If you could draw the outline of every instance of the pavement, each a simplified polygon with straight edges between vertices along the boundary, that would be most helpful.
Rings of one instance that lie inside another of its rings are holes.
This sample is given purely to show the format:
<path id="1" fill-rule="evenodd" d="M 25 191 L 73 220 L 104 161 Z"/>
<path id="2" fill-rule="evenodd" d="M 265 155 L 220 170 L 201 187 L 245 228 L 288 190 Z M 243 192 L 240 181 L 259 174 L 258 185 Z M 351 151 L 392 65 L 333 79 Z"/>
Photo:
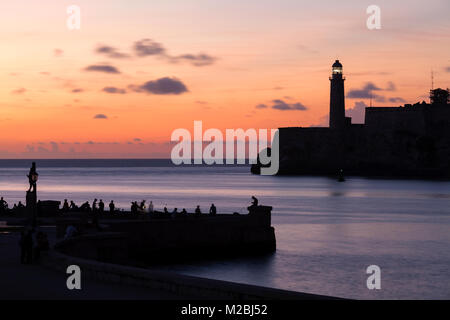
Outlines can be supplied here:
<path id="1" fill-rule="evenodd" d="M 5 229 L 0 228 L 0 300 L 48 299 L 103 300 L 172 300 L 183 299 L 183 297 L 178 296 L 168 293 L 141 287 L 126 286 L 98 281 L 90 279 L 84 279 L 81 275 L 81 290 L 69 290 L 66 285 L 68 274 L 52 270 L 38 264 L 26 265 L 20 263 L 20 249 L 19 245 L 20 233 Z M 55 227 L 43 227 L 42 230 L 48 234 L 50 242 L 55 242 Z"/>

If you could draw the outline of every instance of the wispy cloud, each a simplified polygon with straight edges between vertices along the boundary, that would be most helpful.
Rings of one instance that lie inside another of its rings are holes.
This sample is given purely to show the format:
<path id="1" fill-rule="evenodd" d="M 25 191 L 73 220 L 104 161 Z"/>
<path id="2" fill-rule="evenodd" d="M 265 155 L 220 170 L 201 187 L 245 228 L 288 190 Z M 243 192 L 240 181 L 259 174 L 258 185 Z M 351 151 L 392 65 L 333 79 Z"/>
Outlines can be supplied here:
<path id="1" fill-rule="evenodd" d="M 96 53 L 102 54 L 110 58 L 122 59 L 131 57 L 130 56 L 130 55 L 120 52 L 117 48 L 111 46 L 103 45 L 99 45 L 95 50 Z"/>
<path id="2" fill-rule="evenodd" d="M 87 66 L 84 70 L 90 72 L 99 72 L 115 74 L 119 74 L 120 72 L 116 67 L 109 65 L 89 65 L 91 66 Z"/>
<path id="3" fill-rule="evenodd" d="M 108 119 L 108 117 L 104 114 L 97 114 L 92 118 L 97 119 Z"/>
<path id="4" fill-rule="evenodd" d="M 124 89 L 113 87 L 106 87 L 102 89 L 102 91 L 107 93 L 114 94 L 125 94 L 126 92 L 126 90 Z"/>
<path id="5" fill-rule="evenodd" d="M 10 92 L 13 94 L 19 94 L 17 95 L 23 94 L 28 90 L 24 88 L 19 88 L 17 89 L 16 89 Z"/>
<path id="6" fill-rule="evenodd" d="M 188 90 L 184 83 L 176 78 L 165 77 L 156 80 L 152 80 L 147 82 L 140 86 L 130 85 L 129 88 L 137 92 L 143 92 L 151 94 L 162 95 L 177 95 L 182 94 L 189 91 Z"/>
<path id="7" fill-rule="evenodd" d="M 270 106 L 266 104 L 259 104 L 254 107 L 257 109 L 266 109 L 270 107 L 272 109 L 282 111 L 288 111 L 292 110 L 303 111 L 307 110 L 308 108 L 301 103 L 300 102 L 294 103 L 288 103 L 283 100 L 279 99 L 274 99 L 276 100 L 272 100 Z"/>

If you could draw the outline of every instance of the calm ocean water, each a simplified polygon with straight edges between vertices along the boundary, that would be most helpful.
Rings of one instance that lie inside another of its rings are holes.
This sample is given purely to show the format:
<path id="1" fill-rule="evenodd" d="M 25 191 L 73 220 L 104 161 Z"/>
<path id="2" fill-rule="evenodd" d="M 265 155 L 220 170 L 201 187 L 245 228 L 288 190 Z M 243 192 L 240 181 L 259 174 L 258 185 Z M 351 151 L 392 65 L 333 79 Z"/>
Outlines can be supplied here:
<path id="1" fill-rule="evenodd" d="M 278 249 L 274 255 L 268 257 L 192 263 L 171 266 L 166 269 L 193 275 L 313 293 L 365 299 L 450 299 L 450 182 L 409 180 L 380 180 L 351 177 L 344 184 L 325 177 L 266 177 L 250 175 L 248 167 L 173 167 L 166 161 L 144 160 L 41 160 L 37 162 L 40 175 L 38 189 L 40 200 L 73 200 L 78 203 L 96 198 L 107 201 L 114 199 L 118 207 L 128 208 L 131 201 L 152 200 L 157 209 L 165 206 L 192 209 L 198 204 L 206 211 L 213 201 L 220 212 L 245 212 L 252 194 L 259 198 L 260 203 L 273 206 L 273 221 L 276 231 Z M 27 182 L 26 175 L 30 161 L 0 160 L 0 194 L 11 204 L 24 199 Z M 365 268 L 374 264 L 381 268 L 381 290 L 367 290 Z"/>

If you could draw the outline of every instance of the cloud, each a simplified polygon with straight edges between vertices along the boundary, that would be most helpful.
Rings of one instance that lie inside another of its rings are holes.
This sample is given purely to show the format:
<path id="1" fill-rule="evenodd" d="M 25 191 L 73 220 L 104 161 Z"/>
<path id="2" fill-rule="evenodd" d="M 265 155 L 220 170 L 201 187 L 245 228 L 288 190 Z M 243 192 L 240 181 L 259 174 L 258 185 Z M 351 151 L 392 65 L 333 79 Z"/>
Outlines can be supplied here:
<path id="1" fill-rule="evenodd" d="M 140 142 L 143 140 L 139 138 L 137 138 L 132 139 L 136 142 Z"/>
<path id="2" fill-rule="evenodd" d="M 293 110 L 298 110 L 302 111 L 307 110 L 307 107 L 305 106 L 301 103 L 300 102 L 292 104 L 287 103 L 282 100 L 278 99 L 272 101 L 274 104 L 270 107 L 273 109 L 282 111 Z"/>
<path id="3" fill-rule="evenodd" d="M 108 117 L 104 114 L 96 114 L 94 117 L 94 119 L 108 119 Z"/>
<path id="4" fill-rule="evenodd" d="M 205 53 L 193 54 L 184 54 L 172 56 L 173 55 L 168 54 L 166 48 L 160 43 L 156 42 L 151 39 L 141 39 L 143 40 L 136 41 L 133 46 L 133 50 L 136 56 L 141 57 L 152 56 L 156 56 L 162 58 L 171 63 L 176 63 L 185 62 L 189 63 L 194 66 L 199 67 L 206 66 L 214 64 L 217 60 L 217 58 L 212 56 Z"/>
<path id="5" fill-rule="evenodd" d="M 357 101 L 359 102 L 355 102 L 354 107 L 350 109 L 345 110 L 345 112 L 346 116 L 351 117 L 352 117 L 352 123 L 364 123 L 365 121 L 365 108 L 368 107 L 363 101 Z"/>
<path id="6" fill-rule="evenodd" d="M 375 96 L 372 91 L 381 91 L 382 89 L 378 87 L 374 84 L 368 81 L 362 89 L 354 89 L 350 90 L 347 94 L 347 98 L 356 99 L 368 99 Z"/>
<path id="7" fill-rule="evenodd" d="M 113 87 L 106 87 L 101 90 L 107 93 L 114 94 L 125 94 L 126 92 L 126 90 L 124 89 Z"/>
<path id="8" fill-rule="evenodd" d="M 72 89 L 71 92 L 74 93 L 80 93 L 84 91 L 84 89 L 80 88 L 74 88 L 76 89 Z"/>
<path id="9" fill-rule="evenodd" d="M 445 67 L 444 71 L 445 69 L 445 71 L 450 73 L 450 66 L 446 67 Z"/>
<path id="10" fill-rule="evenodd" d="M 363 88 L 359 89 L 353 89 L 348 92 L 347 98 L 354 99 L 373 99 L 378 102 L 386 102 L 387 98 L 381 95 L 373 93 L 376 91 L 396 91 L 397 89 L 395 84 L 391 81 L 389 81 L 386 88 L 381 88 L 377 86 L 371 82 L 366 83 Z M 388 100 L 392 102 L 397 102 L 396 100 L 392 101 L 390 100 L 398 98 L 392 98 Z"/>
<path id="11" fill-rule="evenodd" d="M 159 55 L 164 55 L 166 51 L 164 47 L 160 43 L 156 42 L 151 39 L 143 39 L 135 42 L 133 48 L 136 55 L 142 57 L 146 56 Z"/>
<path id="12" fill-rule="evenodd" d="M 265 104 L 259 104 L 254 108 L 259 109 L 265 109 L 269 107 Z"/>
<path id="13" fill-rule="evenodd" d="M 105 45 L 101 45 L 96 48 L 95 51 L 97 53 L 105 55 L 110 58 L 114 58 L 119 59 L 127 58 L 131 57 L 127 54 L 119 52 L 115 47 L 113 47 Z"/>
<path id="14" fill-rule="evenodd" d="M 99 72 L 108 73 L 119 74 L 120 72 L 116 67 L 109 65 L 90 65 L 84 69 L 85 71 L 94 72 Z"/>
<path id="15" fill-rule="evenodd" d="M 396 91 L 396 85 L 391 81 L 389 81 L 388 83 L 388 87 L 384 90 L 389 91 Z"/>
<path id="16" fill-rule="evenodd" d="M 188 91 L 187 87 L 179 80 L 175 78 L 164 77 L 156 80 L 149 81 L 140 86 L 129 85 L 129 89 L 130 88 L 137 92 L 144 92 L 152 94 L 163 95 L 171 95 L 169 94 L 177 95 L 182 94 Z"/>
<path id="17" fill-rule="evenodd" d="M 211 65 L 216 62 L 217 58 L 211 56 L 207 54 L 201 53 L 196 55 L 192 54 L 187 54 L 181 55 L 174 57 L 170 57 L 170 61 L 173 63 L 177 63 L 181 61 L 185 61 L 190 63 L 194 66 L 200 67 L 201 66 L 206 66 Z"/>
<path id="18" fill-rule="evenodd" d="M 17 89 L 16 89 L 10 92 L 13 94 L 23 94 L 28 90 L 24 88 L 19 88 Z"/>
<path id="19" fill-rule="evenodd" d="M 53 53 L 55 57 L 59 57 L 63 56 L 64 51 L 61 49 L 55 48 L 53 51 Z"/>
<path id="20" fill-rule="evenodd" d="M 402 103 L 406 102 L 403 98 L 399 97 L 391 97 L 390 99 L 389 97 L 389 102 L 396 103 Z"/>

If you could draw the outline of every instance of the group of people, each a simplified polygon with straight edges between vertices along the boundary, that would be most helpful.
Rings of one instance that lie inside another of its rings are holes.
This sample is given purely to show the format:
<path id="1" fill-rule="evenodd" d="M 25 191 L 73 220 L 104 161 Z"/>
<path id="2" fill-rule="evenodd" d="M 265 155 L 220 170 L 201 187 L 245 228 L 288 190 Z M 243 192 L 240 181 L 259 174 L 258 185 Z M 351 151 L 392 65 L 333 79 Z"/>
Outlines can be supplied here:
<path id="1" fill-rule="evenodd" d="M 30 228 L 30 229 L 21 232 L 21 236 L 19 242 L 21 253 L 21 264 L 32 264 L 33 261 L 39 259 L 41 252 L 49 249 L 49 242 L 46 234 L 42 231 L 38 231 L 33 240 L 33 235 L 35 232 L 35 230 Z"/>
<path id="2" fill-rule="evenodd" d="M 25 207 L 25 205 L 20 201 L 16 204 L 15 202 L 13 206 L 10 210 L 8 204 L 4 199 L 2 196 L 0 199 L 0 215 L 3 214 L 7 213 L 9 211 L 15 212 L 15 211 L 24 209 Z"/>
<path id="3" fill-rule="evenodd" d="M 64 212 L 76 212 L 80 211 L 85 212 L 96 212 L 103 213 L 105 210 L 105 204 L 101 198 L 99 202 L 96 198 L 94 200 L 91 208 L 89 201 L 84 202 L 81 206 L 77 206 L 74 202 L 75 201 L 70 201 L 70 205 L 67 199 L 64 199 L 62 210 Z M 110 212 L 114 212 L 115 210 L 115 205 L 113 199 L 109 204 L 109 208 Z"/>

